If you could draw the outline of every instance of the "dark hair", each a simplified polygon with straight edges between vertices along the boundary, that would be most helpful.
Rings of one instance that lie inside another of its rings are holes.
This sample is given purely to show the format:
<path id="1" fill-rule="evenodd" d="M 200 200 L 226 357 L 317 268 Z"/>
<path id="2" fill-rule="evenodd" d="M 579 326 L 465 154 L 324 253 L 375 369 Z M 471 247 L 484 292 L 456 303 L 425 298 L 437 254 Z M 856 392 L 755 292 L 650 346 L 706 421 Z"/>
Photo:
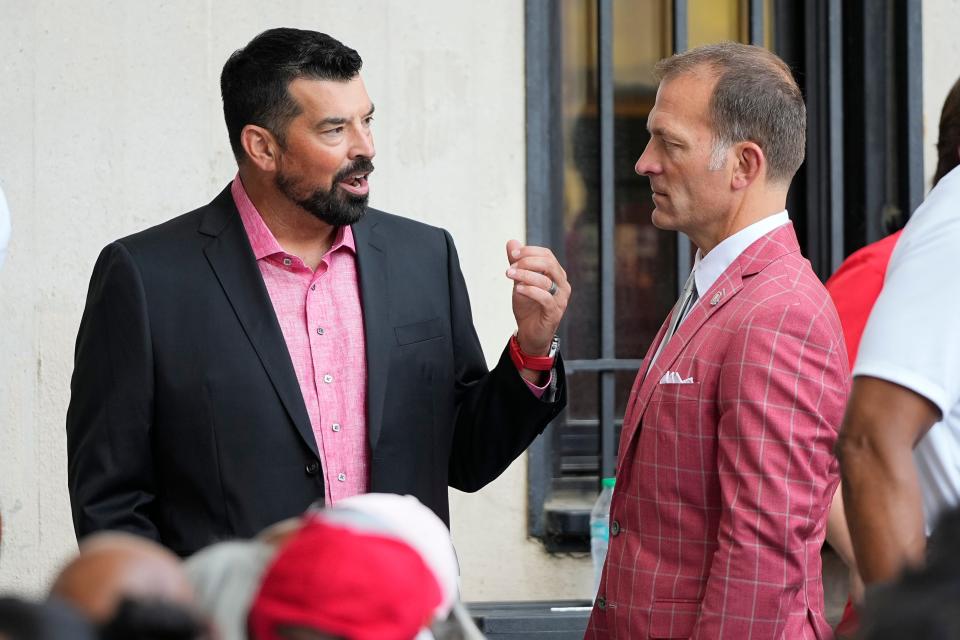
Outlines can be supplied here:
<path id="1" fill-rule="evenodd" d="M 147 600 L 123 599 L 111 620 L 101 627 L 100 634 L 101 640 L 206 640 L 212 637 L 206 624 L 196 614 L 177 604 L 159 600 Z"/>
<path id="2" fill-rule="evenodd" d="M 938 165 L 933 181 L 934 185 L 960 163 L 960 79 L 957 80 L 948 94 L 943 106 L 939 126 L 939 132 L 937 145 L 938 157 Z"/>
<path id="3" fill-rule="evenodd" d="M 656 76 L 664 81 L 704 68 L 716 74 L 717 81 L 711 101 L 715 153 L 737 142 L 752 141 L 761 147 L 767 159 L 767 179 L 776 182 L 789 182 L 803 161 L 805 153 L 806 111 L 802 95 L 788 66 L 776 55 L 760 47 L 731 42 L 724 42 L 695 48 L 662 60 L 655 67 Z"/>
<path id="4" fill-rule="evenodd" d="M 858 638 L 865 640 L 899 640 L 905 638 L 913 640 L 952 640 L 960 637 L 960 607 L 956 606 L 960 598 L 960 510 L 951 510 L 941 518 L 929 540 L 927 562 L 923 568 L 907 571 L 894 583 L 881 586 L 869 591 L 862 619 L 862 627 Z"/>
<path id="5" fill-rule="evenodd" d="M 12 597 L 1 597 L 0 602 L 0 636 L 14 640 L 94 640 L 94 629 L 69 605 L 56 600 L 40 603 L 28 602 Z"/>
<path id="6" fill-rule="evenodd" d="M 240 140 L 241 130 L 250 123 L 266 128 L 275 136 L 280 144 L 284 144 L 287 125 L 300 111 L 300 107 L 288 93 L 288 85 L 294 79 L 303 78 L 346 82 L 357 76 L 362 66 L 362 60 L 357 52 L 328 35 L 318 32 L 287 28 L 277 28 L 260 33 L 243 48 L 234 52 L 225 63 L 221 75 L 221 91 L 225 119 L 233 152 L 239 163 L 245 156 Z"/>

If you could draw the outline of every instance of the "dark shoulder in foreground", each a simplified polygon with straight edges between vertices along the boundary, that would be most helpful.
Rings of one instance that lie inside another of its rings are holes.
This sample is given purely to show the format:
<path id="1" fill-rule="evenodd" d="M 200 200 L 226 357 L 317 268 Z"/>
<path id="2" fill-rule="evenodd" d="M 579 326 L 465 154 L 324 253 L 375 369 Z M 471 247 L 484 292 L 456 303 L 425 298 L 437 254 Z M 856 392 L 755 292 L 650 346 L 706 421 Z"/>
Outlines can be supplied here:
<path id="1" fill-rule="evenodd" d="M 243 225 L 228 186 L 208 204 L 149 228 L 122 238 L 117 241 L 135 256 L 174 259 L 182 252 L 191 251 L 210 243 L 212 238 L 218 236 L 233 225 Z M 407 249 L 444 246 L 444 231 L 437 227 L 369 207 L 363 218 L 353 226 L 355 233 L 359 240 L 369 240 L 374 244 L 386 244 Z"/>
<path id="2" fill-rule="evenodd" d="M 172 241 L 179 242 L 197 240 L 218 235 L 231 224 L 242 224 L 228 186 L 210 203 L 154 226 L 122 238 L 117 241 L 132 250 L 147 250 L 158 245 L 165 246 Z M 354 225 L 354 229 L 373 231 L 390 239 L 414 238 L 423 240 L 440 238 L 444 232 L 441 228 L 369 207 L 363 218 Z M 391 238 L 396 233 L 400 238 Z"/>
<path id="3" fill-rule="evenodd" d="M 180 243 L 200 240 L 213 235 L 217 235 L 232 222 L 240 224 L 239 214 L 233 201 L 229 184 L 210 203 L 156 225 L 122 238 L 117 241 L 132 251 L 153 249 L 174 242 Z"/>

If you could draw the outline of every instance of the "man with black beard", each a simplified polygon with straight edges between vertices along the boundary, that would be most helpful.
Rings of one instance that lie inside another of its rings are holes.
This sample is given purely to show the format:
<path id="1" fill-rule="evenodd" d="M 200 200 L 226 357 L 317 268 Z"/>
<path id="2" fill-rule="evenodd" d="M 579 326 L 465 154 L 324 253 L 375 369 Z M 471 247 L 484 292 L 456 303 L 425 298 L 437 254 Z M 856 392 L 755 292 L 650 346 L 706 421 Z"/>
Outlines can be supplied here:
<path id="1" fill-rule="evenodd" d="M 513 281 L 512 306 L 518 324 L 497 365 L 489 372 L 473 325 L 468 297 L 453 241 L 446 231 L 366 207 L 375 150 L 371 132 L 374 108 L 359 74 L 362 63 L 358 53 L 323 33 L 278 28 L 263 33 L 229 58 L 220 77 L 225 119 L 239 170 L 235 178 L 210 204 L 107 246 L 96 263 L 78 336 L 67 423 L 69 488 L 77 537 L 102 529 L 122 529 L 154 538 L 184 556 L 218 539 L 250 536 L 268 525 L 295 515 L 319 499 L 328 504 L 367 491 L 412 494 L 448 522 L 447 486 L 474 492 L 498 476 L 536 437 L 565 404 L 564 375 L 554 335 L 571 293 L 565 273 L 549 250 L 508 241 L 506 275 Z"/>

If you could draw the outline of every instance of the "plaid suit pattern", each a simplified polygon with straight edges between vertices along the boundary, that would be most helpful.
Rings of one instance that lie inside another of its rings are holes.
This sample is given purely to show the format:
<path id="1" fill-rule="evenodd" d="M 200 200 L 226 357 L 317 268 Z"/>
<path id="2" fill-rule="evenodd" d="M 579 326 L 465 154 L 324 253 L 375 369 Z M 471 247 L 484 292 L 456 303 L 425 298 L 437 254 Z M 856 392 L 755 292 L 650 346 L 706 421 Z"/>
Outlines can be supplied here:
<path id="1" fill-rule="evenodd" d="M 849 389 L 848 365 L 841 329 L 834 306 L 800 251 L 791 223 L 765 234 L 740 255 L 701 299 L 646 374 L 645 368 L 665 332 L 665 325 L 652 344 L 630 396 L 621 437 L 616 486 L 611 507 L 612 534 L 598 596 L 585 637 L 621 639 L 645 638 L 764 639 L 831 638 L 831 631 L 824 617 L 820 553 L 828 508 L 839 478 L 833 449 Z M 659 384 L 667 370 L 693 379 L 693 384 Z"/>

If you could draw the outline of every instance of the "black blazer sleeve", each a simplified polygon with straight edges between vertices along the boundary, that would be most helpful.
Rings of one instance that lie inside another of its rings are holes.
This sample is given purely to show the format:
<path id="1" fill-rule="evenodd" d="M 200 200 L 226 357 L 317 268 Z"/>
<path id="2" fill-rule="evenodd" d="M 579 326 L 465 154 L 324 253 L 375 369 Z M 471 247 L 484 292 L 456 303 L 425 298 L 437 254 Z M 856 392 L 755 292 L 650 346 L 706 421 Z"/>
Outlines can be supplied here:
<path id="1" fill-rule="evenodd" d="M 128 250 L 121 243 L 113 243 L 102 251 L 95 266 L 77 339 L 67 424 L 68 480 L 75 530 L 78 538 L 102 529 L 124 530 L 156 539 L 159 535 L 150 513 L 155 492 L 153 465 L 150 444 L 153 409 L 153 361 L 146 298 L 139 272 Z"/>
<path id="2" fill-rule="evenodd" d="M 540 399 L 534 395 L 520 375 L 505 349 L 495 367 L 488 374 L 483 353 L 474 327 L 468 294 L 452 237 L 444 230 L 447 248 L 449 293 L 456 383 L 455 395 L 456 409 L 455 428 L 449 464 L 449 485 L 457 489 L 470 492 L 478 490 L 499 476 L 533 441 L 566 404 L 565 380 L 562 362 L 558 357 L 553 385 Z"/>

